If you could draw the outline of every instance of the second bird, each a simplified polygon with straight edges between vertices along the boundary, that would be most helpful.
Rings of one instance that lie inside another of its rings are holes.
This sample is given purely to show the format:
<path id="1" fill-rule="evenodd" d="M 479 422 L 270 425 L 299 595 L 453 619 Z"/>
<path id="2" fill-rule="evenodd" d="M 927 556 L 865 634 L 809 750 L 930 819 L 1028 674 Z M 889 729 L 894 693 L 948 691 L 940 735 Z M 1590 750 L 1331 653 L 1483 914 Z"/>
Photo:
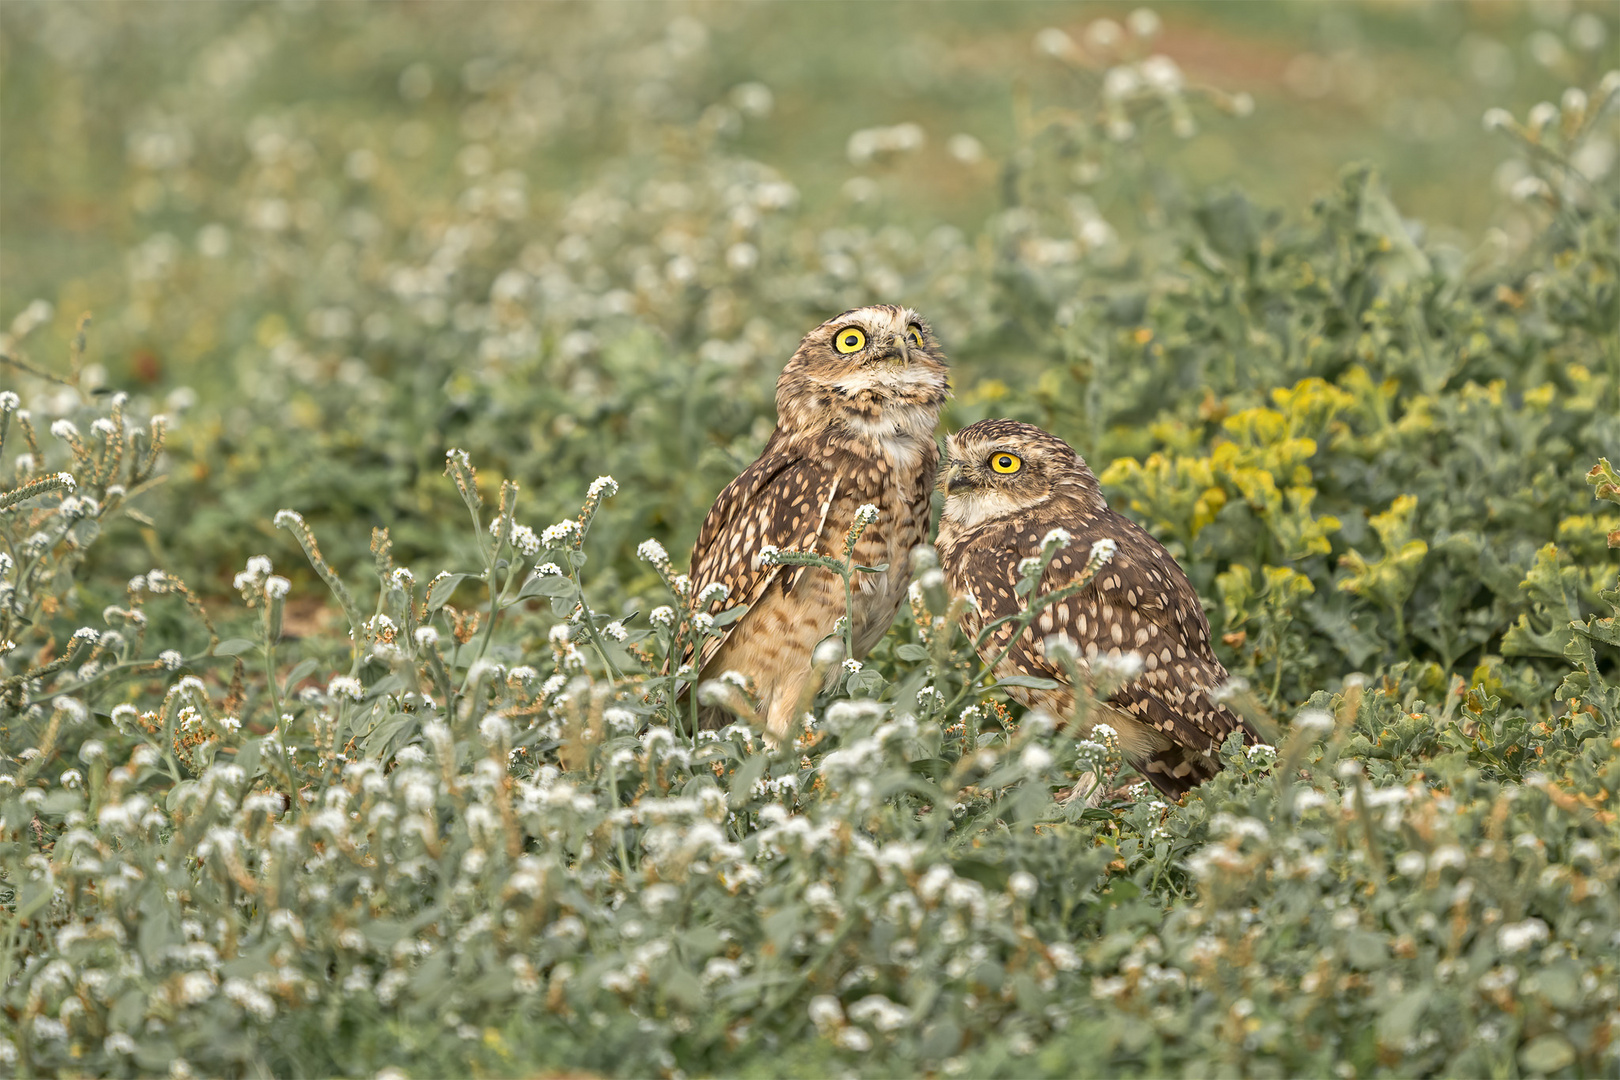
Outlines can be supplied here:
<path id="1" fill-rule="evenodd" d="M 1016 594 L 1023 559 L 1039 556 L 1047 533 L 1058 527 L 1072 535 L 1072 545 L 1056 554 L 1037 590 L 1044 595 L 1079 577 L 1093 542 L 1107 538 L 1116 544 L 1115 555 L 1083 590 L 1046 608 L 1015 642 L 1012 623 L 1001 624 L 980 652 L 988 662 L 1012 644 L 994 676 L 1037 676 L 1067 684 L 1065 669 L 1046 655 L 1046 639 L 1063 634 L 1076 646 L 1083 664 L 1133 653 L 1142 661 L 1141 671 L 1110 695 L 1107 720 L 1118 732 L 1124 754 L 1161 792 L 1176 797 L 1220 770 L 1216 747 L 1235 729 L 1253 743 L 1256 733 L 1213 696 L 1228 674 L 1211 649 L 1209 625 L 1196 592 L 1167 550 L 1142 528 L 1108 507 L 1093 471 L 1067 443 L 1041 429 L 1009 420 L 986 420 L 948 438 L 947 497 L 937 544 L 952 592 L 972 598 L 965 625 L 971 635 L 1000 617 L 1021 613 L 1028 601 Z M 1042 707 L 1061 721 L 1069 716 L 1075 700 L 1069 685 L 1054 689 L 1008 688 L 1008 694 L 1027 707 Z"/>
<path id="2" fill-rule="evenodd" d="M 758 698 L 760 716 L 772 738 L 783 738 L 818 687 L 809 685 L 813 651 L 846 612 L 842 580 L 819 568 L 769 565 L 760 558 L 764 546 L 842 556 L 844 540 L 861 505 L 873 504 L 879 515 L 862 535 L 854 553 L 855 563 L 887 569 L 855 576 L 852 644 L 859 658 L 887 631 L 907 591 L 911 549 L 926 540 L 939 455 L 933 432 L 949 387 L 945 359 L 926 323 L 911 309 L 885 305 L 849 310 L 809 332 L 781 374 L 776 390 L 777 426 L 760 457 L 719 495 L 701 528 L 691 562 L 691 595 L 696 597 L 715 582 L 727 586 L 727 599 L 710 605 L 712 614 L 741 603 L 750 609 L 719 638 L 707 641 L 696 659 L 701 679 L 736 671 L 749 679 Z M 726 719 L 716 710 L 705 710 L 704 726 L 714 726 Z"/>

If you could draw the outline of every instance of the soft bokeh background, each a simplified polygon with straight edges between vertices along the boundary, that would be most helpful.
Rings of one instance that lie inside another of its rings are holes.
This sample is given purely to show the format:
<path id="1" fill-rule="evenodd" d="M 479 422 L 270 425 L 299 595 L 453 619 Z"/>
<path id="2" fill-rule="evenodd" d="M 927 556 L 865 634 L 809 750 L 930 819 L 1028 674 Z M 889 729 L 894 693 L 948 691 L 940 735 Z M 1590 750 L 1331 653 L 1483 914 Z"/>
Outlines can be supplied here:
<path id="1" fill-rule="evenodd" d="M 1053 330 L 1090 297 L 1133 324 L 1158 267 L 1171 265 L 1224 191 L 1243 190 L 1242 223 L 1299 222 L 1348 161 L 1372 162 L 1416 238 L 1485 264 L 1524 248 L 1547 215 L 1510 197 L 1530 172 L 1520 150 L 1480 123 L 1487 106 L 1525 112 L 1599 76 L 1615 55 L 1612 10 L 1598 3 L 1178 3 L 1155 12 L 1108 4 L 16 4 L 0 9 L 4 187 L 0 195 L 0 314 L 39 324 L 22 348 L 35 368 L 68 377 L 68 346 L 82 312 L 95 317 L 77 390 L 21 377 L 36 412 L 71 415 L 92 391 L 131 390 L 138 412 L 168 412 L 175 423 L 162 524 L 107 550 L 192 570 L 204 591 L 223 591 L 246 551 L 270 543 L 273 510 L 296 506 L 323 528 L 340 567 L 364 560 L 368 525 L 392 524 L 401 557 L 442 547 L 456 513 L 440 477 L 445 448 L 464 444 L 484 470 L 521 481 L 537 520 L 573 507 L 589 478 L 611 471 L 638 494 L 603 522 L 617 552 L 652 533 L 684 552 L 712 495 L 759 447 L 770 426 L 770 392 L 782 361 L 803 330 L 843 307 L 882 299 L 914 303 L 936 322 L 957 366 L 952 424 L 1003 411 L 1054 425 L 1098 460 L 1152 449 L 1141 408 L 1112 407 L 1084 380 L 1052 382 Z M 1616 145 L 1600 132 L 1576 164 L 1595 177 L 1611 171 Z M 1032 291 L 1006 288 L 1030 265 L 1052 280 Z"/>

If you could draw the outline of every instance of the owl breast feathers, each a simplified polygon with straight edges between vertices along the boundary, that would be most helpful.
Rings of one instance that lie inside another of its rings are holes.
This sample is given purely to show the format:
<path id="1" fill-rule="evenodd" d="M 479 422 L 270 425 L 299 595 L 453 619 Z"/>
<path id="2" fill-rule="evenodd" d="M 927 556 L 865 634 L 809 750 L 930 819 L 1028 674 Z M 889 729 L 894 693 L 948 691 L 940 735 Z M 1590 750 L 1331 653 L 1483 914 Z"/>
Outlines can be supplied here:
<path id="1" fill-rule="evenodd" d="M 1043 539 L 1054 528 L 1066 529 L 1073 541 L 1056 555 L 1037 589 L 1041 595 L 1062 587 L 1082 573 L 1093 541 L 1108 538 L 1117 543 L 1116 553 L 1086 588 L 1045 609 L 1015 642 L 1011 622 L 996 630 L 980 653 L 990 662 L 1012 643 L 995 676 L 1037 675 L 1065 684 L 1056 689 L 1009 688 L 1008 693 L 1025 706 L 1043 708 L 1062 721 L 1073 711 L 1074 695 L 1064 668 L 1046 655 L 1046 639 L 1063 634 L 1076 646 L 1083 664 L 1137 654 L 1142 670 L 1110 695 L 1104 718 L 1118 731 L 1125 755 L 1161 791 L 1174 798 L 1214 774 L 1221 767 L 1215 750 L 1230 732 L 1241 731 L 1246 742 L 1257 741 L 1252 728 L 1211 695 L 1228 677 L 1211 649 L 1209 626 L 1194 588 L 1165 548 L 1133 522 L 1108 508 L 1092 470 L 1067 443 L 1036 427 L 1003 419 L 976 423 L 947 440 L 946 503 L 937 544 L 952 592 L 972 598 L 965 621 L 970 635 L 999 618 L 1026 610 L 1028 599 L 1016 595 L 1020 561 L 1040 554 Z"/>
<path id="2" fill-rule="evenodd" d="M 910 580 L 910 549 L 926 540 L 938 455 L 933 432 L 948 389 L 946 361 L 927 324 L 913 310 L 876 305 L 845 312 L 809 332 L 781 374 L 776 393 L 778 424 L 760 457 L 720 494 L 701 528 L 691 560 L 691 596 L 698 597 L 715 582 L 726 586 L 726 598 L 709 605 L 712 614 L 746 604 L 745 615 L 686 655 L 705 680 L 732 671 L 745 676 L 757 700 L 757 718 L 773 738 L 782 738 L 821 685 L 811 678 L 813 652 L 846 612 L 842 579 L 825 569 L 769 565 L 760 556 L 766 545 L 842 557 L 844 541 L 862 504 L 873 504 L 879 515 L 863 532 L 853 555 L 857 564 L 885 569 L 855 576 L 852 629 L 855 653 L 863 656 L 889 628 Z M 728 719 L 719 709 L 704 709 L 699 722 L 712 727 Z"/>

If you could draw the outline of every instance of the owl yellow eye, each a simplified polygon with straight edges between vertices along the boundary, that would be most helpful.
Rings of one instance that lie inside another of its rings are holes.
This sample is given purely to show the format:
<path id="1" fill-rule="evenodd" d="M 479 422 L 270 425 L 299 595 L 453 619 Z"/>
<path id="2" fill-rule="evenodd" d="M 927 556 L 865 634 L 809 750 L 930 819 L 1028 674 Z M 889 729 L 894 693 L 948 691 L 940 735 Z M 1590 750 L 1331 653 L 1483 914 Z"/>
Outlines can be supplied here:
<path id="1" fill-rule="evenodd" d="M 924 346 L 924 340 L 919 325 L 912 324 L 907 327 L 906 335 L 911 345 L 920 348 Z"/>
<path id="2" fill-rule="evenodd" d="M 997 453 L 990 458 L 990 465 L 994 471 L 1001 474 L 1012 474 L 1020 470 L 1022 466 L 1022 460 L 1018 456 L 1008 453 Z"/>
<path id="3" fill-rule="evenodd" d="M 862 349 L 866 343 L 866 337 L 863 331 L 855 327 L 845 327 L 837 332 L 834 337 L 835 347 L 840 354 L 852 354 Z"/>

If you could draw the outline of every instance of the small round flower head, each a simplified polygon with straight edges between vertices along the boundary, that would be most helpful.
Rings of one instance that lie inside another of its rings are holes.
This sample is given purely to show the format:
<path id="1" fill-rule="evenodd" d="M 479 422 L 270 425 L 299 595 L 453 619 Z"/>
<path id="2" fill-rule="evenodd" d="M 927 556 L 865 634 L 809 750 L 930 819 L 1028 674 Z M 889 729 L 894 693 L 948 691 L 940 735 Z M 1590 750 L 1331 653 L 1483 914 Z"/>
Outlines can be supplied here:
<path id="1" fill-rule="evenodd" d="M 414 575 L 408 568 L 400 567 L 392 571 L 391 580 L 392 584 L 403 591 L 409 592 L 414 587 L 415 581 Z"/>
<path id="2" fill-rule="evenodd" d="M 1514 119 L 1511 113 L 1503 108 L 1497 107 L 1486 110 L 1482 119 L 1482 125 L 1487 132 L 1510 129 L 1513 125 Z"/>
<path id="3" fill-rule="evenodd" d="M 487 745 L 497 745 L 507 741 L 511 738 L 512 732 L 510 721 L 505 717 L 499 714 L 488 714 L 480 721 L 479 730 L 481 739 Z"/>
<path id="4" fill-rule="evenodd" d="M 766 566 L 775 565 L 780 550 L 774 545 L 768 544 L 763 544 L 759 549 L 759 557 L 761 564 Z"/>
<path id="5" fill-rule="evenodd" d="M 828 638 L 816 646 L 812 658 L 814 665 L 828 667 L 839 663 L 844 658 L 844 651 L 843 642 L 836 638 Z"/>
<path id="6" fill-rule="evenodd" d="M 624 641 L 628 635 L 622 622 L 616 620 L 610 622 L 603 627 L 602 631 L 603 635 L 611 640 L 618 642 Z"/>
<path id="7" fill-rule="evenodd" d="M 298 512 L 288 509 L 282 509 L 276 513 L 273 520 L 276 527 L 285 528 L 295 525 L 302 525 L 305 521 Z"/>
<path id="8" fill-rule="evenodd" d="M 1048 531 L 1042 539 L 1042 551 L 1053 548 L 1060 549 L 1067 548 L 1073 540 L 1072 534 L 1060 527 L 1056 527 Z"/>
<path id="9" fill-rule="evenodd" d="M 669 563 L 669 557 L 663 545 L 655 539 L 648 539 L 638 545 L 637 552 L 638 558 L 660 569 L 668 567 Z"/>
<path id="10" fill-rule="evenodd" d="M 517 524 L 512 527 L 509 539 L 513 548 L 526 558 L 532 558 L 542 550 L 541 542 L 532 529 L 524 525 Z"/>
<path id="11" fill-rule="evenodd" d="M 284 599 L 290 591 L 290 580 L 278 575 L 272 575 L 265 582 L 265 594 L 271 599 L 275 600 Z"/>
<path id="12" fill-rule="evenodd" d="M 431 626 L 420 626 L 414 632 L 414 641 L 419 649 L 430 649 L 437 645 L 439 638 L 439 633 L 437 629 Z"/>
<path id="13" fill-rule="evenodd" d="M 330 680 L 327 687 L 327 695 L 332 698 L 347 698 L 353 701 L 359 701 L 363 695 L 364 688 L 358 679 L 347 676 L 337 676 Z"/>
<path id="14" fill-rule="evenodd" d="M 1016 897 L 1022 900 L 1027 900 L 1034 896 L 1038 889 L 1038 882 L 1034 875 L 1026 871 L 1019 870 L 1010 875 L 1007 883 L 1009 891 Z"/>
<path id="15" fill-rule="evenodd" d="M 859 672 L 864 668 L 862 662 L 853 658 L 847 658 L 842 661 L 843 669 L 852 675 Z"/>
<path id="16" fill-rule="evenodd" d="M 1020 756 L 1020 764 L 1026 769 L 1032 772 L 1044 772 L 1052 763 L 1052 755 L 1043 747 L 1037 744 L 1030 744 L 1024 748 Z"/>
<path id="17" fill-rule="evenodd" d="M 11 412 L 17 410 L 20 405 L 20 397 L 13 391 L 8 390 L 6 391 L 0 391 L 0 412 Z"/>
<path id="18" fill-rule="evenodd" d="M 698 606 L 705 607 L 725 601 L 730 593 L 727 585 L 721 582 L 713 582 L 705 587 L 698 595 L 697 602 Z"/>
<path id="19" fill-rule="evenodd" d="M 594 499 L 614 496 L 619 491 L 619 485 L 613 477 L 605 475 L 597 477 L 590 485 L 588 491 L 588 497 Z"/>
<path id="20" fill-rule="evenodd" d="M 878 507 L 871 503 L 866 503 L 857 508 L 854 519 L 857 525 L 869 525 L 876 521 L 879 515 Z"/>
<path id="21" fill-rule="evenodd" d="M 447 465 L 453 464 L 468 468 L 471 467 L 470 457 L 466 451 L 458 448 L 451 448 L 446 451 L 446 457 Z"/>
<path id="22" fill-rule="evenodd" d="M 562 572 L 558 565 L 554 563 L 548 562 L 535 567 L 534 576 L 538 577 L 555 576 L 562 576 Z"/>
<path id="23" fill-rule="evenodd" d="M 1144 665 L 1143 657 L 1137 651 L 1127 651 L 1116 655 L 1101 656 L 1092 661 L 1093 670 L 1105 678 L 1125 682 L 1135 678 L 1142 672 Z"/>
<path id="24" fill-rule="evenodd" d="M 653 609 L 649 616 L 649 621 L 654 625 L 666 627 L 671 626 L 674 620 L 674 609 L 666 604 Z"/>
<path id="25" fill-rule="evenodd" d="M 119 433 L 118 425 L 108 418 L 103 417 L 95 420 L 92 424 L 92 432 L 105 438 L 111 438 Z"/>
<path id="26" fill-rule="evenodd" d="M 1301 712 L 1294 720 L 1294 727 L 1314 737 L 1332 730 L 1335 725 L 1334 717 L 1324 710 L 1316 709 L 1308 709 Z"/>
<path id="27" fill-rule="evenodd" d="M 50 431 L 53 436 L 65 440 L 72 440 L 79 438 L 79 432 L 76 425 L 70 420 L 62 417 L 51 424 Z"/>
<path id="28" fill-rule="evenodd" d="M 542 535 L 542 541 L 547 548 L 558 548 L 570 543 L 581 533 L 581 526 L 577 520 L 570 518 L 554 524 L 546 528 Z"/>
<path id="29" fill-rule="evenodd" d="M 714 630 L 715 626 L 714 618 L 706 613 L 700 612 L 694 614 L 691 619 L 693 630 L 700 634 L 708 634 Z"/>
<path id="30" fill-rule="evenodd" d="M 560 648 L 567 645 L 570 639 L 571 629 L 567 624 L 558 624 L 551 627 L 548 633 L 549 644 L 554 648 Z"/>
<path id="31" fill-rule="evenodd" d="M 159 664 L 166 669 L 172 671 L 178 670 L 184 663 L 184 657 L 180 652 L 170 649 L 160 653 L 158 659 Z"/>
<path id="32" fill-rule="evenodd" d="M 1094 559 L 1099 559 L 1105 562 L 1112 559 L 1117 552 L 1118 548 L 1117 542 L 1111 538 L 1103 538 L 1094 542 L 1091 548 L 1090 557 Z"/>

